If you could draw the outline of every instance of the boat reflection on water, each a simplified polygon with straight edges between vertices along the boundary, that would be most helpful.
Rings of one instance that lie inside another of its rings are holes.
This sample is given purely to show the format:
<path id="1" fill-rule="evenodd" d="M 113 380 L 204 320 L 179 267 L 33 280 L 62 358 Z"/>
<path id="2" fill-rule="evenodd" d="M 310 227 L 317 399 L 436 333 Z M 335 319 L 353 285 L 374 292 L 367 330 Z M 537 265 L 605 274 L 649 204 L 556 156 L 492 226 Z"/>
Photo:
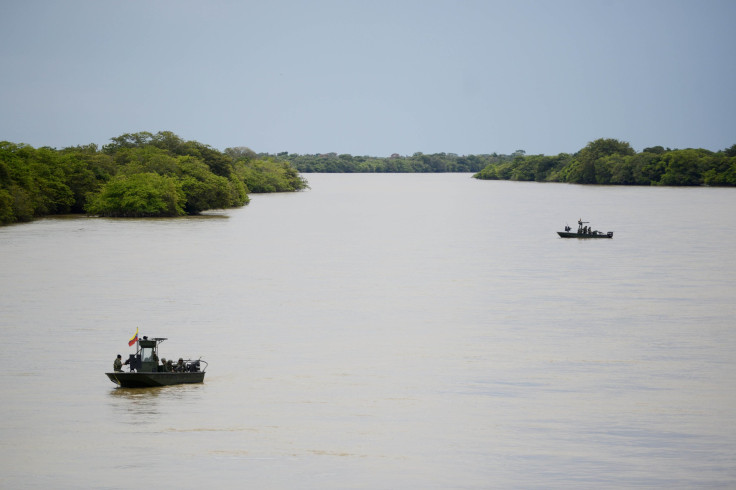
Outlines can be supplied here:
<path id="1" fill-rule="evenodd" d="M 124 424 L 137 425 L 153 425 L 161 423 L 162 416 L 171 418 L 172 413 L 179 411 L 183 408 L 194 406 L 201 402 L 205 385 L 201 384 L 185 384 L 168 386 L 141 388 L 129 388 L 119 387 L 110 389 L 108 395 L 108 404 L 117 421 Z"/>

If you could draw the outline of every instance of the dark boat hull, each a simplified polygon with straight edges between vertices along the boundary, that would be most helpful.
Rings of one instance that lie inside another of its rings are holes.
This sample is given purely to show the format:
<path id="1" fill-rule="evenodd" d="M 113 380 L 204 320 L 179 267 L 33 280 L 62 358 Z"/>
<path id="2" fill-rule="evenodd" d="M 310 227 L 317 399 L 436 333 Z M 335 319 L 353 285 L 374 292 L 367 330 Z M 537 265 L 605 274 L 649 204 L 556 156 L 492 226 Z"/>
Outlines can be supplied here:
<path id="1" fill-rule="evenodd" d="M 613 232 L 594 234 L 587 234 L 571 232 L 557 232 L 560 237 L 565 238 L 574 238 L 589 239 L 593 239 L 600 238 L 609 239 L 613 238 Z"/>
<path id="2" fill-rule="evenodd" d="M 154 387 L 180 384 L 203 383 L 205 372 L 183 372 L 179 373 L 173 372 L 112 372 L 110 373 L 105 373 L 111 381 L 122 387 L 130 388 L 133 387 Z"/>

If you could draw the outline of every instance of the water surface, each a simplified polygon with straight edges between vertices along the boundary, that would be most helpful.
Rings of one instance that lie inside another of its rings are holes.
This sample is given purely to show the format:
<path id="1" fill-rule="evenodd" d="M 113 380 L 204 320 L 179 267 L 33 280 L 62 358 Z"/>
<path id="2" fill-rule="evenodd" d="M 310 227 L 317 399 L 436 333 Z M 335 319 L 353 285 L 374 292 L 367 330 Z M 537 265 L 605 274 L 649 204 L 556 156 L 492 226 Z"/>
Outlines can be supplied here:
<path id="1" fill-rule="evenodd" d="M 733 301 L 736 291 L 736 191 L 716 188 L 644 188 L 478 181 L 465 174 L 309 174 L 310 191 L 254 197 L 248 207 L 201 217 L 157 220 L 66 217 L 0 228 L 0 352 L 6 374 L 0 380 L 0 488 L 126 488 L 142 478 L 157 486 L 241 488 L 716 488 L 736 485 L 736 308 Z M 142 335 L 170 338 L 160 346 L 163 357 L 203 357 L 210 362 L 204 384 L 140 390 L 116 388 L 105 376 L 117 354 L 130 354 L 127 341 L 138 326 Z M 614 240 L 563 240 L 554 233 L 581 217 L 601 231 L 614 230 Z"/>

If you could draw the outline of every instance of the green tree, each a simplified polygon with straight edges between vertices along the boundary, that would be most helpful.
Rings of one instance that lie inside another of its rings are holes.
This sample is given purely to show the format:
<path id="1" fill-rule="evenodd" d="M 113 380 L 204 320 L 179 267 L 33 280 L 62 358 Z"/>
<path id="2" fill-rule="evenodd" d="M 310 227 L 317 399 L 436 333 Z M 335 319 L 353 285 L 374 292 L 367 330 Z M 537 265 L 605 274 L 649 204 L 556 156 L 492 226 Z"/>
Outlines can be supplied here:
<path id="1" fill-rule="evenodd" d="M 107 145 L 103 146 L 103 152 L 114 154 L 125 148 L 140 148 L 149 144 L 150 144 L 153 139 L 153 134 L 149 132 L 140 132 L 136 133 L 126 133 L 120 136 L 111 138 L 111 143 Z"/>
<path id="2" fill-rule="evenodd" d="M 606 138 L 602 138 L 588 143 L 576 156 L 579 163 L 578 171 L 575 175 L 575 182 L 579 183 L 588 184 L 604 183 L 610 179 L 610 170 L 604 162 L 599 163 L 596 167 L 596 163 L 600 159 L 616 154 L 623 155 L 632 155 L 636 153 L 630 146 L 628 142 L 624 142 L 614 139 Z"/>
<path id="3" fill-rule="evenodd" d="M 662 156 L 662 161 L 665 166 L 665 171 L 658 184 L 669 186 L 676 185 L 680 186 L 685 185 L 701 185 L 704 181 L 703 173 L 708 165 L 709 155 L 700 150 L 687 149 L 670 151 Z"/>
<path id="4" fill-rule="evenodd" d="M 241 146 L 242 147 L 226 148 L 224 153 L 231 157 L 233 161 L 244 160 L 248 161 L 253 160 L 257 158 L 257 154 L 251 149 L 247 147 Z M 288 155 L 284 151 L 283 154 L 278 155 Z"/>
<path id="5" fill-rule="evenodd" d="M 666 150 L 661 146 L 656 146 L 652 147 L 644 148 L 643 152 L 646 153 L 663 154 L 668 150 Z"/>
<path id="6" fill-rule="evenodd" d="M 12 223 L 16 221 L 16 216 L 13 207 L 13 197 L 9 191 L 4 188 L 0 188 L 0 224 L 5 224 Z"/>
<path id="7" fill-rule="evenodd" d="M 178 165 L 182 179 L 182 188 L 186 197 L 185 211 L 189 214 L 196 214 L 209 209 L 220 209 L 244 205 L 247 201 L 247 193 L 242 182 L 234 178 L 227 178 L 213 174 L 205 163 L 197 158 L 189 156 L 178 157 Z"/>
<path id="8" fill-rule="evenodd" d="M 713 166 L 704 173 L 704 182 L 706 185 L 721 186 L 736 186 L 736 156 L 729 157 L 724 154 L 713 158 Z"/>
<path id="9" fill-rule="evenodd" d="M 173 177 L 159 175 L 155 173 L 142 173 L 131 175 L 120 174 L 114 177 L 103 186 L 99 193 L 90 200 L 86 208 L 87 212 L 93 215 L 117 217 L 150 217 L 177 216 L 185 214 L 184 208 L 185 196 L 179 181 Z"/>
<path id="10" fill-rule="evenodd" d="M 278 162 L 271 159 L 263 160 L 262 159 L 251 161 L 240 161 L 236 163 L 236 168 L 235 173 L 244 183 L 251 192 L 280 192 L 295 191 L 303 189 L 307 187 L 307 183 L 292 166 L 285 162 Z"/>

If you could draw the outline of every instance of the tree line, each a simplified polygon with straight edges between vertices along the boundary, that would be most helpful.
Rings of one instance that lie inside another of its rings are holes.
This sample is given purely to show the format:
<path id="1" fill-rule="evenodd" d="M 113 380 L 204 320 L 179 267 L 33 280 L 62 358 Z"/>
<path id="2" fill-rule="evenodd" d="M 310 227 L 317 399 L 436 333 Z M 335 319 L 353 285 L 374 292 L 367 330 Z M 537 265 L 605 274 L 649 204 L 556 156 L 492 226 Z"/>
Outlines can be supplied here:
<path id="1" fill-rule="evenodd" d="M 112 138 L 110 143 L 100 148 L 95 144 L 57 149 L 46 147 L 34 148 L 29 145 L 0 141 L 0 224 L 28 221 L 47 215 L 74 213 L 115 217 L 157 217 L 196 214 L 206 210 L 239 207 L 249 203 L 249 193 L 294 191 L 306 188 L 307 183 L 288 162 L 259 157 L 247 147 L 228 148 L 223 152 L 196 141 L 186 141 L 169 131 L 154 133 L 144 132 L 125 134 Z"/>
<path id="2" fill-rule="evenodd" d="M 561 153 L 555 156 L 535 155 L 518 155 L 509 161 L 491 163 L 473 176 L 478 179 L 578 183 L 576 184 L 691 186 L 707 185 L 714 186 L 736 186 L 736 144 L 722 151 L 714 152 L 703 149 L 666 149 L 660 146 L 646 148 L 640 153 L 635 152 L 628 143 L 614 139 L 599 139 L 589 143 L 575 154 Z"/>
<path id="3" fill-rule="evenodd" d="M 387 158 L 330 153 L 323 154 L 257 153 L 246 147 L 228 148 L 222 152 L 196 141 L 185 141 L 170 131 L 155 133 L 143 132 L 122 134 L 100 148 L 94 144 L 61 149 L 0 142 L 0 224 L 24 221 L 47 215 L 73 213 L 118 217 L 148 217 L 196 214 L 206 210 L 244 206 L 249 202 L 248 193 L 295 191 L 303 189 L 308 185 L 299 172 L 406 172 L 411 173 L 474 172 L 477 179 L 555 182 L 611 185 L 736 186 L 736 145 L 718 152 L 701 149 L 672 149 L 654 146 L 637 153 L 625 142 L 613 139 L 597 139 L 574 154 L 562 153 L 553 156 L 527 155 L 521 149 L 510 155 L 497 154 L 459 155 L 452 153 L 393 155 Z"/>
<path id="4" fill-rule="evenodd" d="M 452 153 L 442 153 L 426 154 L 419 152 L 409 156 L 401 156 L 395 153 L 389 157 L 355 156 L 348 154 L 327 153 L 319 154 L 301 154 L 283 152 L 275 154 L 261 153 L 259 157 L 282 162 L 289 162 L 301 173 L 432 173 L 455 172 L 477 172 L 489 165 L 511 161 L 514 157 L 524 152 L 517 152 L 511 155 L 487 154 L 462 156 Z"/>

